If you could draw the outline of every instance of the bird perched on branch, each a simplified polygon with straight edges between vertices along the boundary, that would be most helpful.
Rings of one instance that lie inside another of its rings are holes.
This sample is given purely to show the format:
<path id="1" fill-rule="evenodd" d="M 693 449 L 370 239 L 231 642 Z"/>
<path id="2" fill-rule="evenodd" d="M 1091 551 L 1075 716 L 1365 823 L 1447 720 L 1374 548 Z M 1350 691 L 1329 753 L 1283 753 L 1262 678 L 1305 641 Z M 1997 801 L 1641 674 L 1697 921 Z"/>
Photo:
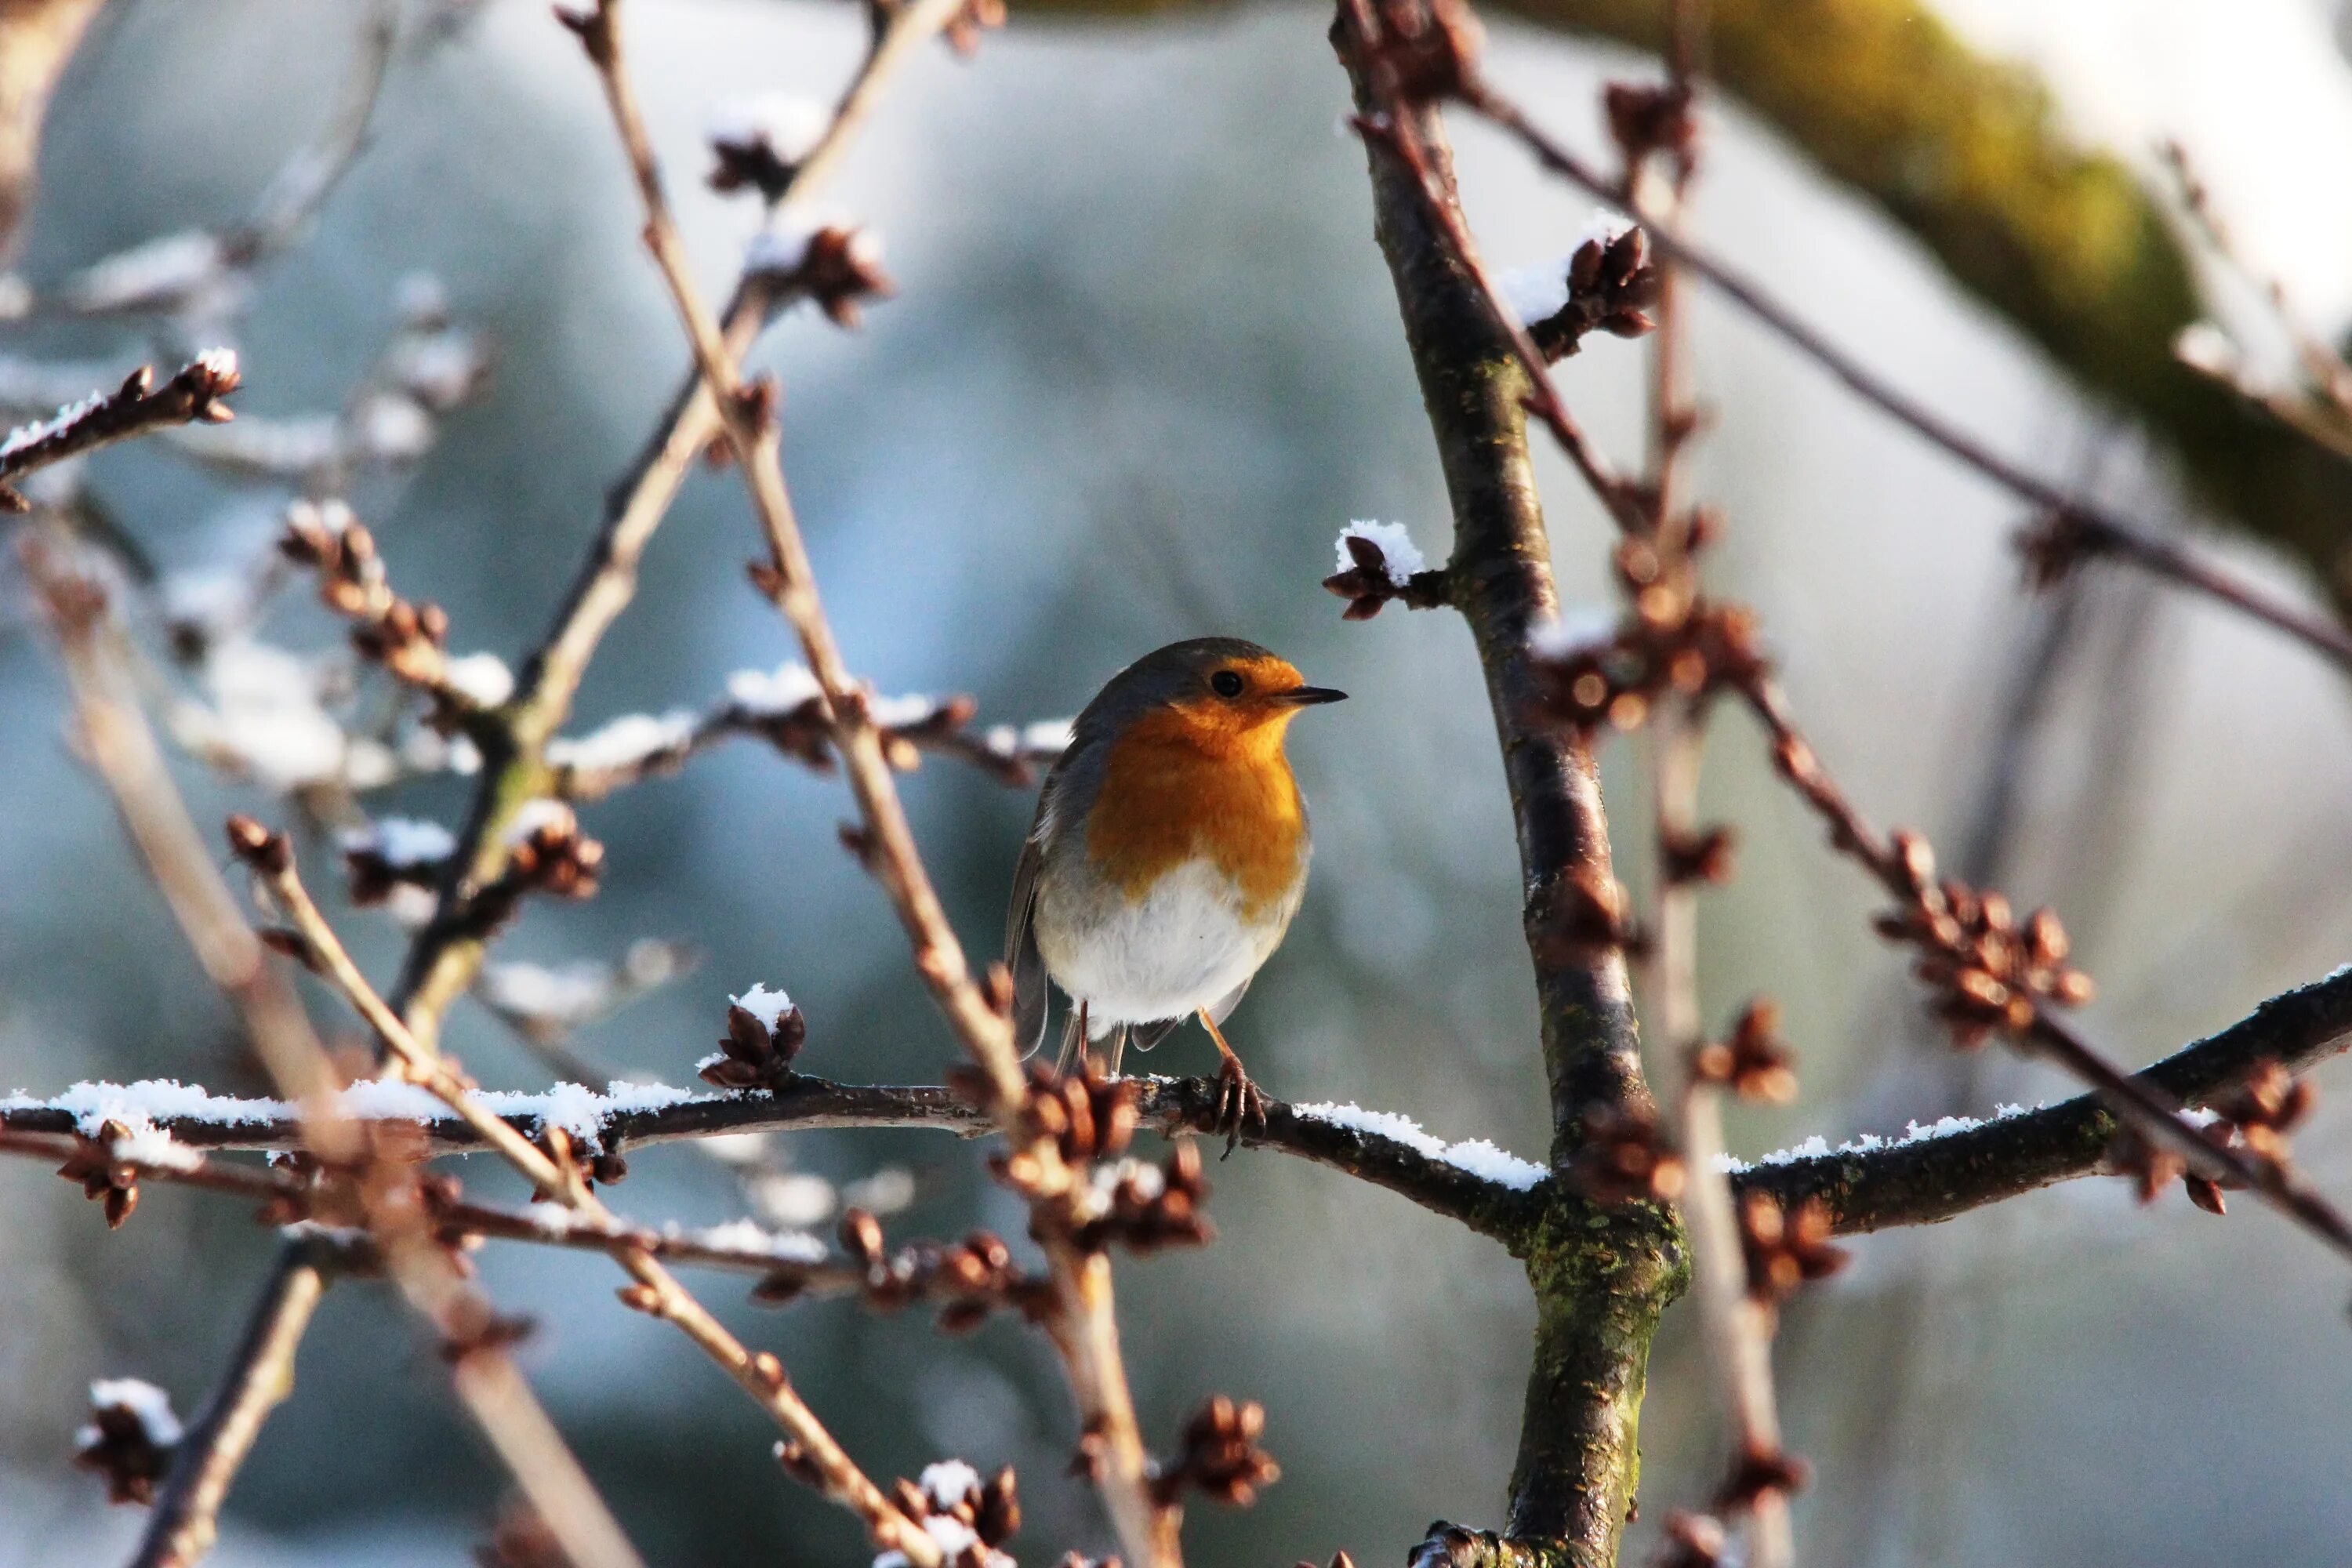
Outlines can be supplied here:
<path id="1" fill-rule="evenodd" d="M 1217 637 L 1178 642 L 1150 654 L 1115 676 L 1076 719 L 1073 741 L 1049 773 L 1014 875 L 1004 954 L 1014 981 L 1013 1027 L 1025 1052 L 1045 1038 L 1050 978 L 1072 999 L 1056 1071 L 1066 1071 L 1076 1051 L 1106 1041 L 1108 1069 L 1116 1075 L 1126 1042 L 1148 1050 L 1188 1017 L 1199 1017 L 1221 1055 L 1219 1116 L 1231 1151 L 1245 1117 L 1264 1121 L 1263 1100 L 1219 1028 L 1283 937 L 1302 899 L 1311 848 L 1305 805 L 1283 749 L 1288 723 L 1303 707 L 1343 700 L 1344 692 L 1307 685 L 1295 667 L 1252 642 Z"/>

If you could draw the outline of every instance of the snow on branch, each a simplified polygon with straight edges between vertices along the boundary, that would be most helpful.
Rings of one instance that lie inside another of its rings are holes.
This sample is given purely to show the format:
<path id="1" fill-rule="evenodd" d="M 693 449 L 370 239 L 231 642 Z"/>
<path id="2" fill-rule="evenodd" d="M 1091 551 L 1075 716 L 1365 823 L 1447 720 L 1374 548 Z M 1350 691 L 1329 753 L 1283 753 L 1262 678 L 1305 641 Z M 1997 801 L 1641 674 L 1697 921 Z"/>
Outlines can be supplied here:
<path id="1" fill-rule="evenodd" d="M 545 750 L 558 796 L 576 801 L 593 801 L 645 779 L 675 772 L 693 756 L 737 735 L 764 740 L 781 752 L 818 772 L 830 771 L 836 763 L 829 710 L 819 684 L 804 664 L 787 662 L 773 670 L 743 669 L 729 676 L 724 699 L 700 713 L 687 710 L 623 715 L 583 735 L 551 740 Z M 926 752 L 954 757 L 1011 787 L 1029 788 L 1070 743 L 1070 721 L 1055 720 L 976 728 L 977 703 L 971 697 L 911 694 L 870 697 L 867 707 L 890 765 L 900 772 L 915 771 Z"/>
<path id="2" fill-rule="evenodd" d="M 24 511 L 29 504 L 12 488 L 16 481 L 37 470 L 116 442 L 193 421 L 224 424 L 235 416 L 222 399 L 237 389 L 240 380 L 235 352 L 214 348 L 198 355 L 159 388 L 151 366 L 133 371 L 113 392 L 95 394 L 42 421 L 15 429 L 0 444 L 0 510 Z"/>

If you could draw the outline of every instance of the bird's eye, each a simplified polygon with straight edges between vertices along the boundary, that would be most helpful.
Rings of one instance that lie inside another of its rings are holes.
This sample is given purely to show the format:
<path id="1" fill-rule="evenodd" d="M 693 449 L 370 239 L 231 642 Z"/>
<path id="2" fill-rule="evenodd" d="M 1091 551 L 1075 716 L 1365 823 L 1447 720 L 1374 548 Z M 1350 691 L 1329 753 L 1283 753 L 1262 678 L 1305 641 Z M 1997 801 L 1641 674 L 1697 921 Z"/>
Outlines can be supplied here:
<path id="1" fill-rule="evenodd" d="M 1241 675 L 1230 668 L 1215 672 L 1211 678 L 1210 683 L 1213 691 L 1220 696 L 1228 699 L 1237 698 L 1244 689 L 1244 681 Z"/>

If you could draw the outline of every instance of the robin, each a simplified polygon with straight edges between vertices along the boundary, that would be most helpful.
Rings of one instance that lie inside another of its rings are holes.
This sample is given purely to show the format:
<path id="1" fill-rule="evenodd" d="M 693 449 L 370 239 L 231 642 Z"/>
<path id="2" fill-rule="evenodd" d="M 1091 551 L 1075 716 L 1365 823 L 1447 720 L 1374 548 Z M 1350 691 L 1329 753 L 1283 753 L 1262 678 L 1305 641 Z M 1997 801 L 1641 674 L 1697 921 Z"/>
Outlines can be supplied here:
<path id="1" fill-rule="evenodd" d="M 1073 741 L 1048 774 L 1013 877 L 1005 954 L 1014 983 L 1013 1026 L 1024 1051 L 1034 1052 L 1046 1031 L 1049 976 L 1072 999 L 1056 1072 L 1066 1070 L 1076 1050 L 1106 1039 L 1108 1070 L 1116 1076 L 1126 1042 L 1149 1050 L 1188 1017 L 1198 1017 L 1221 1055 L 1219 1116 L 1231 1150 L 1245 1116 L 1264 1122 L 1263 1099 L 1219 1028 L 1284 936 L 1303 896 L 1311 848 L 1305 804 L 1283 749 L 1286 729 L 1302 707 L 1344 700 L 1344 692 L 1307 685 L 1297 669 L 1262 647 L 1241 639 L 1213 637 L 1177 642 L 1148 655 L 1116 675 L 1075 721 Z"/>

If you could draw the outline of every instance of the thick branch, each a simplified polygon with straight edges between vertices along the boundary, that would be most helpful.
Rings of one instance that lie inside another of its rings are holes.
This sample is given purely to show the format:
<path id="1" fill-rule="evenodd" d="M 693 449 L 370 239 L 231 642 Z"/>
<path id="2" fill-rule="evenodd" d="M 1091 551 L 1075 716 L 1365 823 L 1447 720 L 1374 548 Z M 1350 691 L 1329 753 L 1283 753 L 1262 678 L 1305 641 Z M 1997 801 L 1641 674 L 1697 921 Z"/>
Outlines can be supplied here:
<path id="1" fill-rule="evenodd" d="M 1965 1131 L 1855 1152 L 1844 1152 L 1755 1165 L 1735 1175 L 1738 1191 L 1769 1193 L 1790 1207 L 1815 1197 L 1829 1205 L 1839 1233 L 1864 1232 L 1897 1226 L 1933 1223 L 2071 1178 L 2105 1173 L 2120 1122 L 2097 1093 L 2091 1093 L 2026 1114 L 2005 1117 Z M 2145 1084 L 2193 1107 L 2211 1103 L 2239 1086 L 2256 1065 L 2268 1058 L 2299 1072 L 2352 1046 L 2352 968 L 2264 1001 L 2248 1017 L 2188 1047 L 2136 1075 Z"/>
<path id="2" fill-rule="evenodd" d="M 1375 236 L 1389 266 L 1455 520 L 1455 550 L 1446 572 L 1476 644 L 1503 754 L 1520 851 L 1524 925 L 1535 967 L 1557 1169 L 1576 1149 L 1590 1108 L 1648 1109 L 1622 946 L 1593 912 L 1613 909 L 1616 894 L 1596 768 L 1582 742 L 1529 722 L 1537 694 L 1528 634 L 1558 614 L 1548 538 L 1530 467 L 1525 410 L 1537 393 L 1521 344 L 1491 308 L 1452 183 L 1451 154 L 1435 109 L 1406 101 L 1377 47 L 1438 26 L 1425 4 L 1401 0 L 1374 21 L 1369 6 L 1343 5 L 1334 37 L 1366 126 Z M 1538 1325 L 1512 1490 L 1510 1534 L 1566 1563 L 1612 1564 L 1634 1497 L 1638 1415 L 1650 1336 L 1685 1275 L 1678 1226 L 1670 1214 L 1647 1204 L 1603 1211 L 1565 1193 L 1519 1247 L 1538 1300 Z M 1548 402 L 1555 433 L 1571 429 L 1554 398 Z"/>

